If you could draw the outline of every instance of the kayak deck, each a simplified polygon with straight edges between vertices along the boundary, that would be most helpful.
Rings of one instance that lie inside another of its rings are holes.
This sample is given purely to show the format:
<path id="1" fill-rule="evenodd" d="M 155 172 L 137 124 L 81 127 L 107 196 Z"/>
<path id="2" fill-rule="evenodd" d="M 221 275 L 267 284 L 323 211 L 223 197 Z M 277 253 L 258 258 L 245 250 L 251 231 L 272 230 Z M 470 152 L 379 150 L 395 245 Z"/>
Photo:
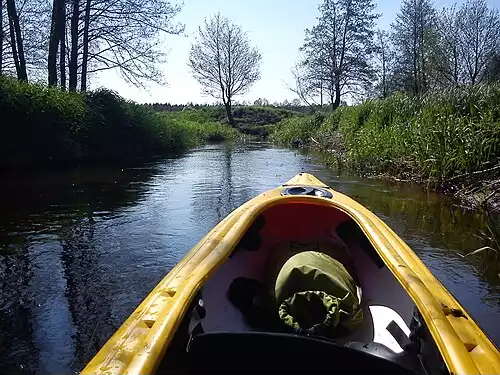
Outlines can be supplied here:
<path id="1" fill-rule="evenodd" d="M 272 253 L 291 253 L 294 248 L 301 250 L 307 248 L 316 250 L 326 246 L 333 249 L 341 248 L 345 242 L 354 262 L 355 272 L 359 279 L 362 293 L 362 306 L 365 318 L 363 326 L 347 337 L 342 337 L 342 341 L 349 341 L 377 342 L 383 344 L 398 354 L 404 350 L 384 328 L 393 320 L 408 337 L 415 305 L 384 264 L 373 247 L 364 240 L 363 232 L 356 231 L 356 226 L 345 213 L 320 206 L 296 204 L 292 205 L 279 205 L 271 208 L 261 217 L 265 224 L 259 232 L 261 240 L 259 249 L 249 250 L 240 245 L 231 256 L 204 285 L 200 294 L 205 306 L 206 314 L 203 320 L 204 332 L 215 332 L 219 331 L 234 332 L 253 331 L 240 310 L 232 304 L 228 297 L 227 292 L 232 281 L 239 277 L 243 277 L 258 280 L 262 284 L 270 284 L 274 280 L 266 280 L 266 270 L 273 261 Z M 244 238 L 241 242 L 250 242 Z"/>
<path id="2" fill-rule="evenodd" d="M 336 360 L 335 371 L 365 371 L 376 368 L 380 370 L 401 373 L 424 373 L 420 359 L 403 348 L 409 343 L 410 327 L 414 319 L 415 305 L 401 286 L 394 278 L 376 252 L 353 221 L 345 213 L 322 206 L 299 204 L 274 205 L 256 219 L 257 224 L 247 231 L 231 255 L 205 283 L 197 296 L 197 301 L 203 301 L 203 318 L 189 319 L 187 327 L 178 338 L 176 345 L 189 349 L 176 357 L 167 352 L 160 373 L 172 372 L 171 365 L 178 371 L 236 372 L 240 371 L 269 372 L 273 365 L 283 373 L 287 367 L 285 359 L 292 353 L 299 355 L 301 351 L 343 355 L 343 360 Z M 279 331 L 266 330 L 264 321 L 249 321 L 242 310 L 234 305 L 228 295 L 232 282 L 238 278 L 257 280 L 263 285 L 273 282 L 268 275 L 276 262 L 276 258 L 289 257 L 292 252 L 307 249 L 333 251 L 346 246 L 354 262 L 355 272 L 358 276 L 362 295 L 363 325 L 350 335 L 323 342 L 305 340 L 293 335 L 284 335 Z M 263 366 L 240 363 L 246 359 L 259 357 L 259 363 L 266 362 Z M 215 361 L 210 356 L 216 356 L 215 350 L 224 352 L 224 359 Z M 326 371 L 331 364 L 319 363 L 316 371 Z M 308 373 L 314 367 L 307 359 L 303 370 Z M 297 362 L 288 371 L 297 372 Z M 374 354 L 378 357 L 374 361 L 368 354 Z M 386 327 L 396 334 L 397 340 Z"/>
<path id="3" fill-rule="evenodd" d="M 256 197 L 230 214 L 199 242 L 150 294 L 81 373 L 127 374 L 185 372 L 245 370 L 253 360 L 259 362 L 274 345 L 274 362 L 278 368 L 283 355 L 315 348 L 319 352 L 336 353 L 347 361 L 339 367 L 345 369 L 368 363 L 385 372 L 437 372 L 442 364 L 452 373 L 500 373 L 500 359 L 498 351 L 460 305 L 435 278 L 405 243 L 375 215 L 351 199 L 330 189 L 311 175 L 300 174 L 282 186 Z M 327 342 L 275 332 L 257 332 L 227 298 L 227 291 L 232 280 L 243 275 L 265 282 L 266 264 L 269 254 L 284 243 L 345 245 L 354 260 L 356 272 L 360 280 L 365 320 L 362 327 L 349 336 Z M 404 351 L 410 334 L 418 329 L 422 347 L 418 360 Z M 322 368 L 312 366 L 303 370 L 312 372 Z M 336 368 L 330 364 L 322 370 Z M 190 367 L 194 362 L 199 367 Z"/>

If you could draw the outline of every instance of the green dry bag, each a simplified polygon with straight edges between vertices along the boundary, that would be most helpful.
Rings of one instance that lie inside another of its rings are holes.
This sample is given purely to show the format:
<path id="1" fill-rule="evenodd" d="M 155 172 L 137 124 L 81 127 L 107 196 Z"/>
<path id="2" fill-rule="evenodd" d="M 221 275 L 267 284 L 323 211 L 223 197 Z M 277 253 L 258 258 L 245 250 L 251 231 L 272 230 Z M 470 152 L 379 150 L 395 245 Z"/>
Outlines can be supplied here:
<path id="1" fill-rule="evenodd" d="M 294 255 L 286 261 L 279 273 L 275 283 L 274 296 L 280 320 L 287 327 L 294 332 L 333 338 L 352 332 L 358 328 L 362 322 L 363 316 L 358 295 L 358 287 L 352 277 L 340 262 L 326 254 L 314 251 L 306 251 Z"/>

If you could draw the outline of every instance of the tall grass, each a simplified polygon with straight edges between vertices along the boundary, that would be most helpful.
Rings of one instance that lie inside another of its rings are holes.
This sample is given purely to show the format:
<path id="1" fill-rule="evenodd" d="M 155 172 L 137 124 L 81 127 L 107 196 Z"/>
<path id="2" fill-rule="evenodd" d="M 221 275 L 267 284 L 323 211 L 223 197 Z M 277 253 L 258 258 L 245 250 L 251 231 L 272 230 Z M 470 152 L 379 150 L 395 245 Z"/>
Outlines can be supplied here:
<path id="1" fill-rule="evenodd" d="M 151 156 L 155 154 L 173 153 L 207 140 L 231 138 L 235 133 L 225 125 L 206 121 L 197 114 L 198 119 L 170 119 L 160 114 L 156 114 L 142 106 L 124 99 L 113 92 L 106 90 L 85 93 L 71 93 L 41 85 L 22 83 L 6 77 L 0 77 L 0 168 L 7 168 L 48 163 L 59 164 L 92 161 L 109 161 Z"/>
<path id="2" fill-rule="evenodd" d="M 440 183 L 459 175 L 468 174 L 488 168 L 498 163 L 500 154 L 500 85 L 464 87 L 432 92 L 420 99 L 399 94 L 385 100 L 367 101 L 361 105 L 344 109 L 346 114 L 339 127 L 349 153 L 348 158 L 358 169 L 369 172 L 388 173 L 407 171 L 434 182 Z"/>
<path id="3" fill-rule="evenodd" d="M 295 144 L 299 143 L 304 144 L 308 143 L 311 139 L 311 137 L 315 136 L 321 131 L 322 125 L 325 121 L 326 116 L 322 113 L 315 113 L 314 115 L 306 116 L 295 116 L 286 118 L 280 121 L 274 128 L 270 136 L 271 140 L 274 142 L 282 144 Z"/>
<path id="4" fill-rule="evenodd" d="M 461 175 L 470 175 L 498 164 L 500 160 L 500 84 L 461 87 L 429 93 L 421 98 L 416 98 L 400 93 L 383 100 L 369 100 L 359 105 L 340 108 L 328 117 L 322 124 L 306 119 L 297 120 L 291 119 L 279 124 L 273 137 L 277 141 L 286 143 L 295 138 L 315 137 L 328 147 L 329 139 L 336 134 L 340 135 L 347 150 L 346 159 L 351 167 L 363 173 L 401 175 L 426 179 L 431 183 L 440 184 Z"/>

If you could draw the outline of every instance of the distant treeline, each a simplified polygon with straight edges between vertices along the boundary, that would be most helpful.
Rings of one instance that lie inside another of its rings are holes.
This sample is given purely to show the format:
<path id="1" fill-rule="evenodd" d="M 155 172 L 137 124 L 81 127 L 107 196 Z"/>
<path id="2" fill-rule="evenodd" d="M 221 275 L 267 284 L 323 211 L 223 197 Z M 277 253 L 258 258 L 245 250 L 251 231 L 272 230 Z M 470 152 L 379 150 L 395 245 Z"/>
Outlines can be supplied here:
<path id="1" fill-rule="evenodd" d="M 232 103 L 234 107 L 264 107 L 278 109 L 286 109 L 286 110 L 304 113 L 308 113 L 315 109 L 319 109 L 319 106 L 312 106 L 303 105 L 299 99 L 295 99 L 291 101 L 285 100 L 282 102 L 276 102 L 270 103 L 266 98 L 260 98 L 252 102 L 246 101 Z M 185 104 L 174 104 L 168 103 L 148 103 L 143 105 L 157 112 L 164 111 L 172 112 L 190 109 L 206 109 L 219 108 L 223 106 L 223 103 L 201 104 L 196 104 L 189 102 Z"/>

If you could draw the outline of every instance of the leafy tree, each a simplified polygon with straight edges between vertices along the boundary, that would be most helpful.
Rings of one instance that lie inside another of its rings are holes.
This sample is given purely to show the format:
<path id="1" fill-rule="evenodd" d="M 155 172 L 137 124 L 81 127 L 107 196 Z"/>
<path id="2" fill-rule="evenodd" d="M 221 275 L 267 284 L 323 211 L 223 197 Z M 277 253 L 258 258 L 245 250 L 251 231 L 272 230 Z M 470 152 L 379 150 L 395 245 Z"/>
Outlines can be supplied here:
<path id="1" fill-rule="evenodd" d="M 385 30 L 377 30 L 375 37 L 375 58 L 378 81 L 376 88 L 378 95 L 384 98 L 387 97 L 390 91 L 389 77 L 394 58 L 390 42 L 389 35 Z"/>
<path id="2" fill-rule="evenodd" d="M 200 84 L 204 93 L 222 101 L 225 107 L 229 125 L 234 126 L 234 121 L 232 113 L 232 100 L 235 95 L 244 94 L 260 77 L 260 68 L 261 56 L 256 48 L 251 46 L 248 38 L 241 27 L 231 22 L 219 13 L 204 22 L 204 27 L 199 27 L 196 42 L 191 45 L 188 64 L 194 77 Z"/>
<path id="3" fill-rule="evenodd" d="M 487 80 L 487 82 L 492 82 L 499 81 L 500 79 L 500 51 L 495 54 L 490 63 L 485 73 L 485 76 Z"/>
<path id="4" fill-rule="evenodd" d="M 480 83 L 484 81 L 490 68 L 495 62 L 495 58 L 500 52 L 500 15 L 498 9 L 489 9 L 484 0 L 468 0 L 460 9 L 457 16 L 459 25 L 460 35 L 460 52 L 463 59 L 466 82 L 471 84 Z"/>
<path id="5" fill-rule="evenodd" d="M 436 28 L 435 15 L 435 11 L 429 0 L 403 0 L 402 3 L 400 13 L 397 14 L 395 23 L 392 24 L 394 45 L 396 56 L 394 70 L 394 81 L 400 84 L 399 88 L 413 93 L 417 95 L 427 90 L 429 86 L 429 77 L 431 69 L 430 59 L 432 55 Z"/>
<path id="6" fill-rule="evenodd" d="M 460 52 L 461 48 L 461 31 L 456 6 L 454 5 L 450 7 L 442 9 L 437 18 L 436 34 L 437 38 L 432 60 L 432 65 L 434 69 L 434 76 L 437 82 L 440 86 L 457 85 L 461 82 L 463 71 L 462 57 Z"/>
<path id="7" fill-rule="evenodd" d="M 256 106 L 267 106 L 269 105 L 269 101 L 267 99 L 263 98 L 259 98 L 255 100 L 253 104 Z"/>
<path id="8" fill-rule="evenodd" d="M 324 0 L 319 9 L 321 14 L 316 25 L 311 29 L 307 29 L 304 44 L 301 49 L 304 54 L 304 61 L 302 62 L 304 73 L 301 78 L 306 82 L 304 86 L 306 91 L 325 90 L 330 99 L 332 110 L 336 109 L 340 104 L 342 96 L 346 94 L 354 94 L 368 87 L 371 83 L 374 73 L 370 65 L 370 59 L 374 51 L 373 44 L 374 24 L 379 15 L 374 14 L 375 5 L 372 0 Z"/>

